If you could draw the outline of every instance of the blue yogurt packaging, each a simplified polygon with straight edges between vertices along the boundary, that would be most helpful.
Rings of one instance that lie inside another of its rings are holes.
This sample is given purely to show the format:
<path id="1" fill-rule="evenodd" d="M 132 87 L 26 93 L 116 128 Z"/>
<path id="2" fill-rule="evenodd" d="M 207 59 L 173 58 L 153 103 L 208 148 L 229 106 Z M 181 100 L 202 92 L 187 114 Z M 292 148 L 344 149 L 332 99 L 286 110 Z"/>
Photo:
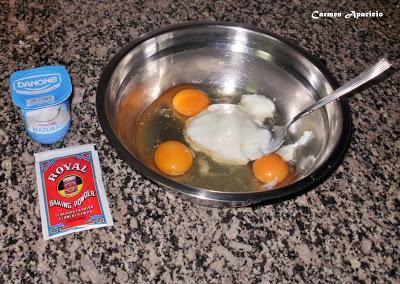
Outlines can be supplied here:
<path id="1" fill-rule="evenodd" d="M 62 139 L 67 133 L 71 124 L 70 103 L 69 98 L 72 92 L 72 86 L 70 77 L 65 67 L 61 66 L 46 66 L 27 70 L 18 71 L 12 74 L 10 78 L 11 97 L 13 101 L 20 109 L 28 135 L 34 140 L 43 144 L 52 144 Z"/>

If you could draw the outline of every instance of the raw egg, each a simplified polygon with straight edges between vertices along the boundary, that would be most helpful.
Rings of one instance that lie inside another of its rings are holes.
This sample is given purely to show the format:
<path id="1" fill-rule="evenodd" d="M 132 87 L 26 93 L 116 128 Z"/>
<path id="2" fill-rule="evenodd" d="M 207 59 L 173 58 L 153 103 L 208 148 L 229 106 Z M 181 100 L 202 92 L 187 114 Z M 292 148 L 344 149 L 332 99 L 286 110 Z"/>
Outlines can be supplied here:
<path id="1" fill-rule="evenodd" d="M 175 176 L 181 175 L 187 172 L 191 168 L 193 161 L 193 157 L 191 152 L 189 148 L 182 143 L 172 140 L 161 143 L 156 149 L 154 158 L 156 166 L 164 173 L 168 175 Z"/>
<path id="2" fill-rule="evenodd" d="M 286 161 L 281 158 L 278 154 L 270 154 L 263 157 L 254 161 L 252 167 L 253 172 L 256 178 L 262 182 L 269 185 L 273 186 L 281 182 L 288 176 L 289 172 L 289 167 Z"/>
<path id="3" fill-rule="evenodd" d="M 201 91 L 197 89 L 185 89 L 180 91 L 174 96 L 173 101 L 173 106 L 176 111 L 186 116 L 193 116 L 205 109 L 210 103 L 208 95 Z"/>

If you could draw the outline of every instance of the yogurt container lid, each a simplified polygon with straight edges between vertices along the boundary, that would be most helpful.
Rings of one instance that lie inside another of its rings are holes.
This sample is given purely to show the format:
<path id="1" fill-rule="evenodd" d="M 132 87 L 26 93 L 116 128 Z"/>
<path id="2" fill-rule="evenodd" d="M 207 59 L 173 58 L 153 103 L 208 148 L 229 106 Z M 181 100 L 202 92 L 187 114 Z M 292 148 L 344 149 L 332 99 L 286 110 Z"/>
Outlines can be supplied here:
<path id="1" fill-rule="evenodd" d="M 23 109 L 37 109 L 59 104 L 68 99 L 72 92 L 72 86 L 70 77 L 65 67 L 61 66 L 45 66 L 37 68 L 19 71 L 16 72 L 11 75 L 10 80 L 11 96 L 14 103 L 19 107 Z"/>

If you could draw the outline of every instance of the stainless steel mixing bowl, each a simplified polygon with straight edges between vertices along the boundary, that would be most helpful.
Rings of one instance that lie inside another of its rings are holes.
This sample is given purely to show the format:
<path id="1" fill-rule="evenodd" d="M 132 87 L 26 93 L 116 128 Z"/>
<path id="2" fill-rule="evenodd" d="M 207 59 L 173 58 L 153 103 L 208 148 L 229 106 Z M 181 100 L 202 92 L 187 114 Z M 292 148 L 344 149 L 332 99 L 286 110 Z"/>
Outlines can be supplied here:
<path id="1" fill-rule="evenodd" d="M 106 67 L 98 85 L 97 96 L 97 111 L 101 125 L 110 142 L 122 158 L 138 172 L 167 189 L 183 197 L 204 205 L 217 206 L 242 206 L 292 195 L 314 186 L 327 176 L 342 157 L 349 141 L 351 120 L 346 104 L 342 101 L 331 103 L 324 108 L 301 120 L 292 127 L 292 140 L 298 139 L 305 130 L 313 130 L 314 137 L 310 144 L 300 150 L 298 164 L 303 164 L 292 181 L 272 190 L 256 188 L 243 190 L 226 188 L 224 192 L 216 188 L 193 186 L 190 182 L 165 176 L 147 166 L 138 157 L 135 136 L 138 121 L 145 109 L 164 92 L 172 87 L 182 84 L 189 84 L 199 86 L 212 95 L 214 100 L 225 102 L 238 102 L 243 94 L 253 93 L 266 96 L 274 100 L 279 114 L 279 122 L 285 122 L 316 100 L 332 91 L 336 85 L 326 69 L 303 50 L 274 35 L 252 27 L 228 23 L 190 23 L 165 28 L 137 38 L 119 51 Z"/>

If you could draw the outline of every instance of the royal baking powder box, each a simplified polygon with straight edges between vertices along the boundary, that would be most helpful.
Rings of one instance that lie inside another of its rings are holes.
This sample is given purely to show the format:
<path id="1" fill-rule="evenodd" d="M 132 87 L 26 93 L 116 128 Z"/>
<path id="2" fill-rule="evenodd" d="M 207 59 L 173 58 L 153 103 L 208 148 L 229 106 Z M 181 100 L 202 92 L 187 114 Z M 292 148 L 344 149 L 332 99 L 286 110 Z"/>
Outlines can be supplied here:
<path id="1" fill-rule="evenodd" d="M 35 154 L 35 166 L 43 235 L 45 240 L 50 239 L 72 233 L 90 229 L 114 225 L 102 180 L 101 170 L 98 155 L 93 144 L 89 144 L 48 151 Z"/>

